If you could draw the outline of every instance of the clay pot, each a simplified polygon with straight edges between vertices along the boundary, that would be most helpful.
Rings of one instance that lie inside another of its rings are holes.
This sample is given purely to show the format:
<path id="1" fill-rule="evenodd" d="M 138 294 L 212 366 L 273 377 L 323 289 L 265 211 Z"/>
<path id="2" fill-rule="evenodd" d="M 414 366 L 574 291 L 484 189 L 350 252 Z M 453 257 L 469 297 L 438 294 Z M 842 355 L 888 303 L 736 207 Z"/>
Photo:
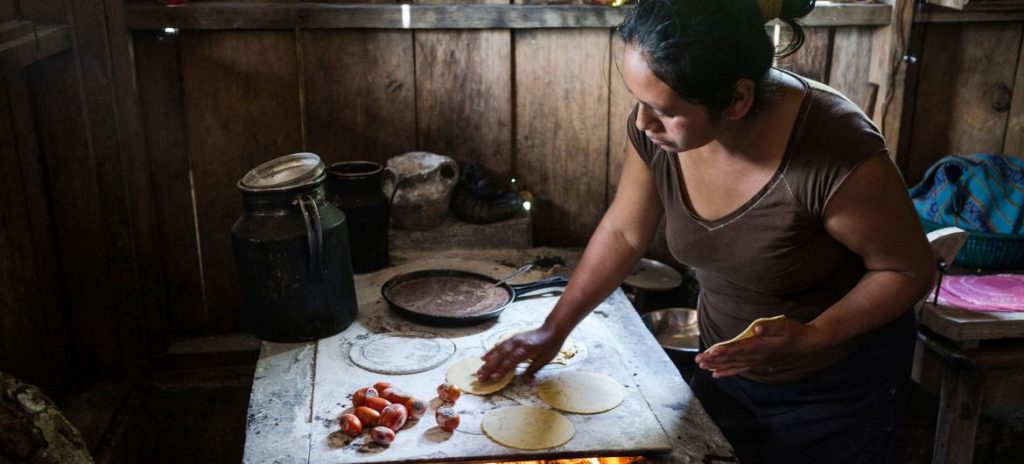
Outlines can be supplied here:
<path id="1" fill-rule="evenodd" d="M 391 207 L 391 219 L 394 226 L 405 230 L 428 230 L 440 225 L 449 214 L 449 203 L 453 189 L 458 179 L 458 164 L 449 157 L 427 152 L 411 152 L 388 159 L 387 168 L 394 173 L 399 183 Z M 388 177 L 385 181 L 384 192 L 390 192 L 394 188 L 393 179 Z"/>

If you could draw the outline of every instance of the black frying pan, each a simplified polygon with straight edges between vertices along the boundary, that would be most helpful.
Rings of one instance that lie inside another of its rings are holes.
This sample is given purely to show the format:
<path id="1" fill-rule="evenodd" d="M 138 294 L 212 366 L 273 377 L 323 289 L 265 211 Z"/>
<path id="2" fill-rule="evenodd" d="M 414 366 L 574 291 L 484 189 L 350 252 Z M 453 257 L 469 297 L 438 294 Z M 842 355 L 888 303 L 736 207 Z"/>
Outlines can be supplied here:
<path id="1" fill-rule="evenodd" d="M 382 286 L 381 293 L 391 309 L 404 317 L 419 323 L 436 326 L 464 326 L 473 325 L 497 318 L 505 308 L 522 295 L 539 289 L 566 286 L 568 278 L 557 276 L 548 277 L 532 283 L 512 285 L 505 283 L 493 286 L 498 280 L 484 275 L 466 271 L 448 270 L 423 270 L 398 275 L 389 280 Z"/>

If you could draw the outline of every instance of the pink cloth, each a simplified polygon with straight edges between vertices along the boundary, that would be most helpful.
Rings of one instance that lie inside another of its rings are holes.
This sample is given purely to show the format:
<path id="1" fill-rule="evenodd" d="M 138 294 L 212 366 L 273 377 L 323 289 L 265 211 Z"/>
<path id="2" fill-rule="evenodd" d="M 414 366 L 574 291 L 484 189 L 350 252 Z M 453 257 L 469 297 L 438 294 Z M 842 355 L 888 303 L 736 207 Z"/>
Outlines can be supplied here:
<path id="1" fill-rule="evenodd" d="M 1000 274 L 979 276 L 967 275 L 944 276 L 942 280 L 939 296 L 939 303 L 974 311 L 990 311 L 1005 312 L 1024 311 L 1024 274 Z"/>

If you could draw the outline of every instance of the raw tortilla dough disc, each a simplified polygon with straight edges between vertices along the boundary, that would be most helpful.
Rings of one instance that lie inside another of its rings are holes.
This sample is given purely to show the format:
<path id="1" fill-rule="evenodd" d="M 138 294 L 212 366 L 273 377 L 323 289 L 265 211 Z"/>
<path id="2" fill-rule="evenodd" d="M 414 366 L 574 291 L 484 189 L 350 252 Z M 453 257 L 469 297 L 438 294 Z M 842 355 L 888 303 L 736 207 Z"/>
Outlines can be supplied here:
<path id="1" fill-rule="evenodd" d="M 477 395 L 487 395 L 499 391 L 509 384 L 515 374 L 514 370 L 511 371 L 503 378 L 493 382 L 479 382 L 476 373 L 485 363 L 477 357 L 469 357 L 461 360 L 452 365 L 447 372 L 446 380 L 460 387 L 464 392 Z"/>
<path id="2" fill-rule="evenodd" d="M 557 364 L 566 365 L 578 354 L 583 350 L 582 343 L 570 338 L 566 338 L 559 352 L 548 364 Z M 515 336 L 528 330 L 510 330 L 499 336 L 491 348 Z M 529 363 L 530 360 L 524 360 L 523 363 Z"/>
<path id="3" fill-rule="evenodd" d="M 625 388 L 613 378 L 603 373 L 580 371 L 573 371 L 556 374 L 540 383 L 538 390 L 539 397 L 548 404 L 557 409 L 568 412 L 582 414 L 594 414 L 608 411 L 617 407 L 624 399 L 627 393 Z"/>
<path id="4" fill-rule="evenodd" d="M 723 346 L 737 342 L 745 339 L 755 337 L 754 328 L 759 323 L 778 320 L 785 318 L 784 314 L 769 318 L 759 318 L 751 322 L 746 329 L 732 339 L 717 343 L 710 348 L 713 348 Z"/>
<path id="5" fill-rule="evenodd" d="M 484 417 L 481 423 L 481 427 L 484 433 L 495 442 L 508 447 L 524 450 L 536 450 L 552 448 L 560 446 L 571 440 L 575 433 L 574 425 L 565 417 L 555 411 L 524 406 L 513 406 L 488 412 Z"/>

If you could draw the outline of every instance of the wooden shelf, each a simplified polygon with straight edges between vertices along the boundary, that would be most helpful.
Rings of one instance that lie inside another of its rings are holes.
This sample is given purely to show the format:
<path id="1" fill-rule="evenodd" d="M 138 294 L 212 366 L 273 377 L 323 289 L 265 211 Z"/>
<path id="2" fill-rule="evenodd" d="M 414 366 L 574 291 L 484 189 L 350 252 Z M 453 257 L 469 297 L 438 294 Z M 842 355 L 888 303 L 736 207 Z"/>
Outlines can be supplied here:
<path id="1" fill-rule="evenodd" d="M 958 10 L 971 11 L 1004 11 L 1013 10 L 1020 11 L 1024 10 L 1024 0 L 925 0 L 926 3 Z"/>
<path id="2" fill-rule="evenodd" d="M 41 25 L 26 21 L 13 20 L 0 23 L 0 70 L 5 71 L 23 67 L 71 47 L 71 34 L 68 26 L 60 25 Z"/>
<path id="3" fill-rule="evenodd" d="M 130 30 L 159 30 L 167 28 L 206 30 L 257 29 L 335 29 L 521 29 L 544 28 L 613 28 L 621 22 L 631 7 L 616 8 L 594 5 L 500 5 L 492 4 L 424 5 L 336 4 L 304 2 L 292 3 L 204 2 L 172 7 L 148 2 L 127 4 L 126 21 Z M 883 4 L 834 4 L 823 2 L 802 21 L 806 26 L 887 26 L 891 20 L 892 6 Z"/>
<path id="4" fill-rule="evenodd" d="M 916 22 L 936 23 L 963 22 L 1011 22 L 1024 21 L 1024 0 L 926 0 L 927 5 L 924 5 L 915 19 Z"/>
<path id="5" fill-rule="evenodd" d="M 926 6 L 916 16 L 913 21 L 923 23 L 954 23 L 977 22 L 1019 22 L 1024 21 L 1024 9 L 1016 10 L 989 11 L 969 10 L 955 10 L 950 8 L 942 7 Z"/>

